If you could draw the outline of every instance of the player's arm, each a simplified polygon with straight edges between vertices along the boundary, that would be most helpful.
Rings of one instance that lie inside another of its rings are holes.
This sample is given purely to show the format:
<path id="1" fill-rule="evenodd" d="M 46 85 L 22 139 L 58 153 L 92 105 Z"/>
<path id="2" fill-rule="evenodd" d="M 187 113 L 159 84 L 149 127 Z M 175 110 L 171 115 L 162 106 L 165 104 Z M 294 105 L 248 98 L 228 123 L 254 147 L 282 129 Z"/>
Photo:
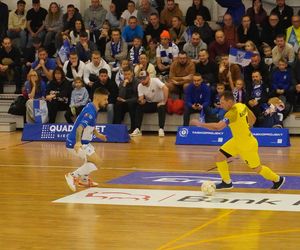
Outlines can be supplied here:
<path id="1" fill-rule="evenodd" d="M 224 120 L 222 120 L 216 123 L 204 123 L 197 120 L 198 119 L 193 119 L 190 123 L 191 126 L 195 126 L 205 128 L 211 130 L 220 130 L 224 129 L 227 125 L 226 121 Z"/>
<path id="2" fill-rule="evenodd" d="M 76 142 L 74 146 L 75 151 L 78 152 L 78 151 L 81 147 L 82 145 L 81 141 L 82 137 L 82 135 L 84 128 L 82 125 L 79 125 L 76 130 Z"/>
<path id="3" fill-rule="evenodd" d="M 251 127 L 252 127 L 256 121 L 256 117 L 252 111 L 248 108 L 247 107 L 248 116 L 247 114 L 248 119 L 247 117 L 249 125 Z"/>
<path id="4" fill-rule="evenodd" d="M 106 142 L 107 140 L 107 139 L 106 135 L 99 133 L 96 128 L 95 128 L 93 132 L 95 136 L 101 140 Z"/>

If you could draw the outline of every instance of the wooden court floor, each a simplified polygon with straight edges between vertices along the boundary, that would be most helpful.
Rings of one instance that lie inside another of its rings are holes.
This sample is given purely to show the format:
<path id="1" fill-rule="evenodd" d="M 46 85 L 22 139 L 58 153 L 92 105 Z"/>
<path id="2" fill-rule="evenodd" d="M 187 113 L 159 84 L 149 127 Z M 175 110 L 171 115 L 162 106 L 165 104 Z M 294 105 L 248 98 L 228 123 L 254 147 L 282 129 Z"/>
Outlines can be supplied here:
<path id="1" fill-rule="evenodd" d="M 214 209 L 104 205 L 52 203 L 52 201 L 72 194 L 65 183 L 64 174 L 82 163 L 68 154 L 62 142 L 21 142 L 21 131 L 10 133 L 0 133 L 0 172 L 2 180 L 0 187 L 0 250 L 21 249 L 70 249 L 132 250 L 162 250 L 181 249 L 185 250 L 212 249 L 230 249 L 234 250 L 259 249 L 300 249 L 300 212 L 261 211 L 228 209 Z M 198 191 L 200 187 L 183 187 L 107 184 L 109 180 L 137 171 L 189 172 L 194 173 L 204 172 L 214 167 L 213 156 L 218 147 L 200 146 L 176 146 L 174 133 L 163 138 L 159 138 L 155 135 L 146 135 L 136 138 L 127 144 L 94 144 L 97 152 L 103 159 L 102 166 L 92 177 L 104 188 L 133 188 L 142 189 L 185 190 Z M 260 148 L 260 154 L 263 162 L 277 172 L 286 175 L 300 175 L 300 137 L 291 137 L 292 146 L 288 148 Z M 231 166 L 231 172 L 250 172 L 248 168 L 238 159 Z M 234 189 L 228 192 L 273 192 L 267 189 Z M 281 190 L 273 193 L 289 194 L 300 194 L 299 191 Z"/>

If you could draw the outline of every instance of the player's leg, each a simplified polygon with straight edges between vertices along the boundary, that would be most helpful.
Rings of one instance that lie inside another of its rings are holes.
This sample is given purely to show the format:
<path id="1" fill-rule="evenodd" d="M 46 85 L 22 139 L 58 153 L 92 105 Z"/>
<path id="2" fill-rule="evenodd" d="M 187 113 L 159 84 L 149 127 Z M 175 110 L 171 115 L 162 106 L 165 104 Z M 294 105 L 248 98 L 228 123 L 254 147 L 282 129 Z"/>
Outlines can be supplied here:
<path id="1" fill-rule="evenodd" d="M 220 149 L 215 158 L 218 171 L 222 179 L 222 182 L 216 185 L 216 189 L 229 189 L 233 188 L 231 178 L 229 172 L 229 166 L 227 160 L 231 157 L 236 155 L 235 142 L 231 139 L 225 143 Z"/>

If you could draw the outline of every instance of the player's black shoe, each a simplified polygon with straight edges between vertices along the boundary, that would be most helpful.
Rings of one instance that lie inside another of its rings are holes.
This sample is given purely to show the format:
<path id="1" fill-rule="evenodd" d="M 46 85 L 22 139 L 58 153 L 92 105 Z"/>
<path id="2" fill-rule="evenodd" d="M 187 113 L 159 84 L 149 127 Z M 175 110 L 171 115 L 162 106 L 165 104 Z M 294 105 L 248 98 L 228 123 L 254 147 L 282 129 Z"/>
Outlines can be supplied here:
<path id="1" fill-rule="evenodd" d="M 280 180 L 277 182 L 273 182 L 273 185 L 271 189 L 275 189 L 278 190 L 282 187 L 285 182 L 285 177 L 280 177 Z"/>
<path id="2" fill-rule="evenodd" d="M 222 182 L 216 185 L 216 189 L 220 190 L 221 189 L 232 189 L 233 187 L 232 182 L 228 184 L 226 182 L 222 181 Z"/>

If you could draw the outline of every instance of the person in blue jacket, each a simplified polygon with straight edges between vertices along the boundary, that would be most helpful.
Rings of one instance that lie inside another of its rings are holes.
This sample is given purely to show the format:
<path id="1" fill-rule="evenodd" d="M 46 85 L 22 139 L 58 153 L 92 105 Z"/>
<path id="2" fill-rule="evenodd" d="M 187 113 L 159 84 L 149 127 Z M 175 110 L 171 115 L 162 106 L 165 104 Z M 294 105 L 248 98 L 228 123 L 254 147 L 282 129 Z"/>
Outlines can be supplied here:
<path id="1" fill-rule="evenodd" d="M 245 7 L 242 1 L 243 0 L 216 0 L 217 3 L 221 6 L 225 8 L 228 8 L 226 12 L 227 13 L 228 13 L 232 16 L 234 23 L 236 26 L 240 25 L 242 17 L 245 15 Z"/>

